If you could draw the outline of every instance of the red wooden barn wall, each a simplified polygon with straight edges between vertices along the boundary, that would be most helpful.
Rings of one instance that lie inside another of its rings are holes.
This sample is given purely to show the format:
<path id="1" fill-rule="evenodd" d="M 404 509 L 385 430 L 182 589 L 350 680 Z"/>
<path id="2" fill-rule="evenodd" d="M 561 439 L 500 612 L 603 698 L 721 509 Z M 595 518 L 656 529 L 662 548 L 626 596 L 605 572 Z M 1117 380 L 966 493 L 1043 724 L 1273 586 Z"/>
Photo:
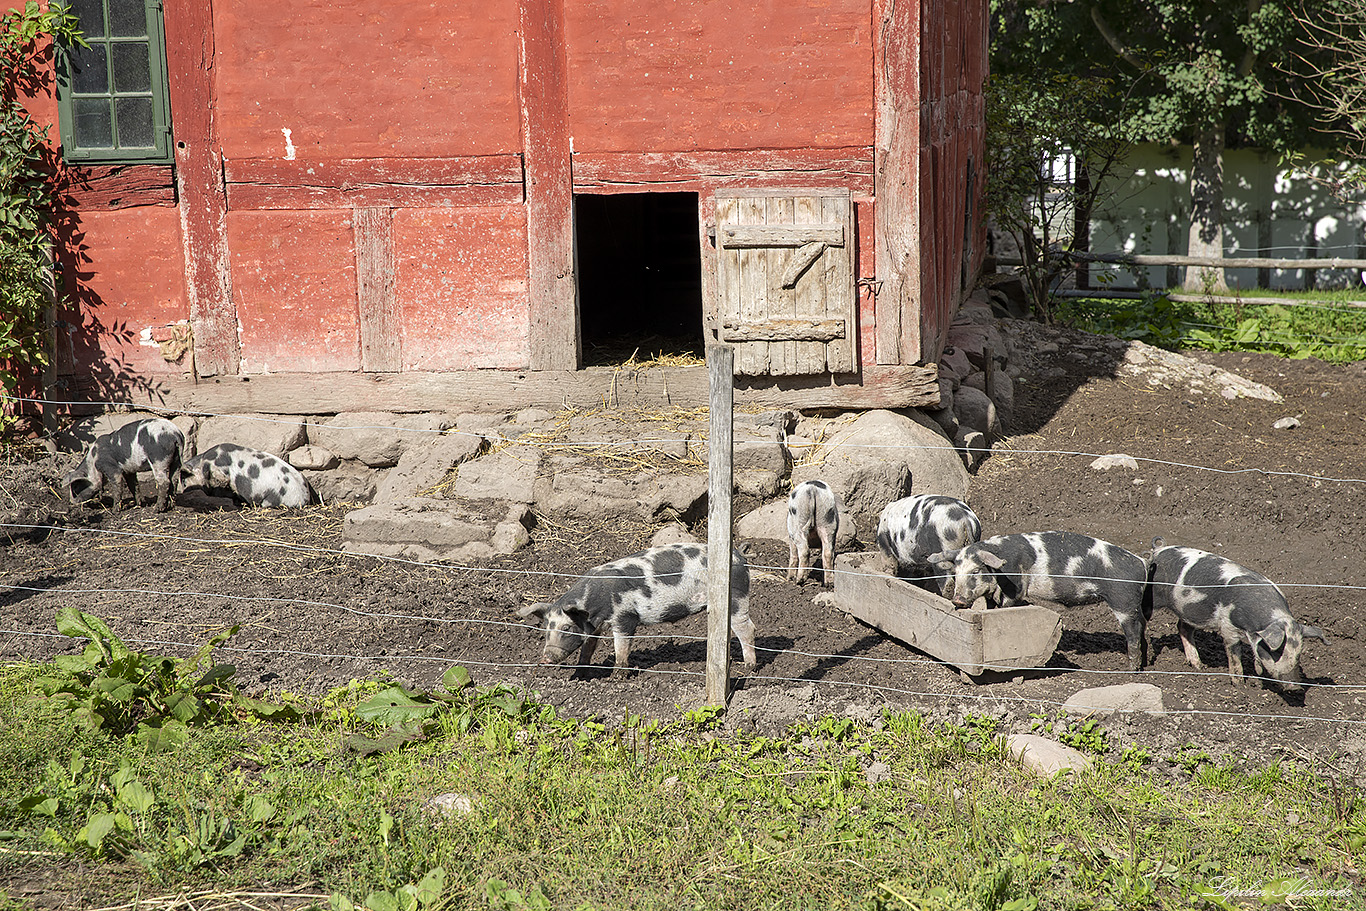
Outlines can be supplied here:
<path id="1" fill-rule="evenodd" d="M 570 193 L 684 189 L 700 193 L 702 222 L 714 215 L 711 193 L 737 187 L 848 187 L 857 203 L 861 363 L 912 364 L 934 358 L 961 288 L 968 161 L 981 174 L 981 88 L 986 54 L 985 3 L 922 0 L 919 7 L 880 0 L 791 0 L 735 6 L 728 0 L 643 4 L 622 0 L 486 0 L 480 4 L 376 5 L 349 0 L 166 0 L 165 13 L 177 164 L 80 169 L 67 175 L 62 251 L 67 287 L 82 303 L 80 323 L 59 334 L 59 373 L 83 376 L 180 374 L 186 365 L 166 362 L 154 341 L 181 319 L 196 326 L 195 365 L 200 374 L 575 366 L 576 340 L 562 310 L 573 239 L 559 213 Z M 969 275 L 980 262 L 980 231 L 969 231 Z M 55 121 L 55 104 L 43 97 L 32 104 L 39 119 Z"/>

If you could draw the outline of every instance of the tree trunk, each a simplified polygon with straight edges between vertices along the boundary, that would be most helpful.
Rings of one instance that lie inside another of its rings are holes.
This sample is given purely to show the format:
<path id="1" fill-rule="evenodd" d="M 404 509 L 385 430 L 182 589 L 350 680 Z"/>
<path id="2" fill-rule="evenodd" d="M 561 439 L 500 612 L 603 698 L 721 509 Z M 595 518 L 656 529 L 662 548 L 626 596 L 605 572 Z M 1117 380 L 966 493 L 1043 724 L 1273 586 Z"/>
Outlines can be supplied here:
<path id="1" fill-rule="evenodd" d="M 1224 199 L 1222 157 L 1225 139 L 1225 125 L 1221 122 L 1199 128 L 1194 141 L 1191 175 L 1191 219 L 1188 244 L 1188 255 L 1196 257 L 1223 257 L 1223 215 Z M 1227 291 L 1223 269 L 1211 267 L 1187 267 L 1184 288 L 1189 291 Z"/>

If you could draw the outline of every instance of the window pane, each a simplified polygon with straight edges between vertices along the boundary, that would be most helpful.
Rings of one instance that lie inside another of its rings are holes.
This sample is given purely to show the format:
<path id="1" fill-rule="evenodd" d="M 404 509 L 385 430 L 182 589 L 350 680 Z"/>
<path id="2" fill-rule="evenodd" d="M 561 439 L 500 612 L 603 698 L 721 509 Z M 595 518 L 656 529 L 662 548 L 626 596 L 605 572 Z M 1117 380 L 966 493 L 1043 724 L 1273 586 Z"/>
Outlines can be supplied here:
<path id="1" fill-rule="evenodd" d="M 151 82 L 148 51 L 148 45 L 144 42 L 121 42 L 111 46 L 113 57 L 114 89 L 117 93 L 147 92 L 151 90 Z"/>
<path id="2" fill-rule="evenodd" d="M 105 37 L 103 0 L 71 0 L 70 6 L 73 13 L 78 17 L 81 30 L 86 39 Z"/>
<path id="3" fill-rule="evenodd" d="M 111 35 L 117 37 L 143 37 L 147 35 L 146 13 L 144 0 L 109 0 Z"/>
<path id="4" fill-rule="evenodd" d="M 73 103 L 74 110 L 75 146 L 79 148 L 113 148 L 112 127 L 112 119 L 110 114 L 109 101 L 102 99 L 76 99 Z"/>
<path id="5" fill-rule="evenodd" d="M 150 98 L 120 98 L 115 101 L 116 106 L 119 144 L 120 148 L 139 147 L 146 148 L 154 145 L 152 103 Z"/>
<path id="6" fill-rule="evenodd" d="M 71 48 L 71 57 L 73 72 L 73 92 L 78 93 L 109 93 L 106 54 L 106 47 L 100 44 L 93 44 L 88 48 L 75 47 Z"/>

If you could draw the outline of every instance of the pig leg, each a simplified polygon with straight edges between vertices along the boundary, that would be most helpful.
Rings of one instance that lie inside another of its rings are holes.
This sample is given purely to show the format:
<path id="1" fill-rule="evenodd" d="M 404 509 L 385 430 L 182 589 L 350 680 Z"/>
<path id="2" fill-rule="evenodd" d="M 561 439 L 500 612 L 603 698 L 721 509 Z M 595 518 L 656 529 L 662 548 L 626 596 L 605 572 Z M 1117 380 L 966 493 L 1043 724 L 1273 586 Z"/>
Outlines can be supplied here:
<path id="1" fill-rule="evenodd" d="M 1178 621 L 1178 629 L 1184 654 L 1189 664 L 1196 669 L 1203 667 L 1197 650 L 1193 641 L 1194 627 L 1182 621 Z"/>
<path id="2" fill-rule="evenodd" d="M 834 567 L 834 529 L 827 526 L 822 526 L 819 533 L 823 566 L 823 580 L 826 587 L 833 587 L 834 581 L 833 573 Z"/>
<path id="3" fill-rule="evenodd" d="M 808 543 L 806 535 L 789 536 L 790 551 L 789 556 L 788 581 L 804 581 L 807 571 L 806 567 L 809 561 Z"/>
<path id="4" fill-rule="evenodd" d="M 620 623 L 613 621 L 612 626 L 615 656 L 615 664 L 610 676 L 615 678 L 622 677 L 630 673 L 629 657 L 631 648 L 631 640 L 636 628 L 636 623 Z"/>
<path id="5" fill-rule="evenodd" d="M 590 633 L 586 635 L 580 650 L 579 663 L 580 668 L 590 666 L 593 655 L 600 640 L 598 629 L 594 629 Z"/>
<path id="6" fill-rule="evenodd" d="M 1141 671 L 1146 663 L 1147 641 L 1145 625 L 1141 617 L 1126 616 L 1116 615 L 1125 636 L 1130 669 L 1132 671 Z"/>
<path id="7" fill-rule="evenodd" d="M 156 489 L 156 512 L 161 513 L 167 512 L 170 506 L 169 501 L 172 483 L 170 473 L 153 468 L 153 473 Z"/>
<path id="8" fill-rule="evenodd" d="M 744 663 L 752 668 L 757 666 L 757 658 L 755 646 L 756 628 L 749 615 L 747 599 L 733 604 L 730 618 L 732 631 L 741 644 L 743 659 Z"/>
<path id="9" fill-rule="evenodd" d="M 1245 679 L 1243 664 L 1242 643 L 1235 638 L 1225 640 L 1230 677 L 1235 684 L 1242 684 Z"/>

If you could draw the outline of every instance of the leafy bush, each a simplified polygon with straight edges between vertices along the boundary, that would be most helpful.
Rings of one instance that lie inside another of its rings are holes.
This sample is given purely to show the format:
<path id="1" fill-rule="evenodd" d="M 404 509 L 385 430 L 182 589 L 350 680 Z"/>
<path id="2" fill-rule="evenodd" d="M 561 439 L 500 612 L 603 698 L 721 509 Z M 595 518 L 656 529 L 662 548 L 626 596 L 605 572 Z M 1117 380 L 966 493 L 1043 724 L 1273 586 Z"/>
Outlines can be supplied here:
<path id="1" fill-rule="evenodd" d="M 1348 363 L 1366 358 L 1366 309 L 1333 306 L 1336 296 L 1325 296 L 1317 304 L 1289 306 L 1275 304 L 1221 303 L 1210 301 L 1176 301 L 1158 292 L 1137 300 L 1070 299 L 1057 303 L 1057 320 L 1085 331 L 1132 339 L 1168 349 L 1191 348 L 1220 352 L 1229 351 L 1265 352 L 1292 358 L 1316 357 L 1332 363 Z"/>
<path id="2" fill-rule="evenodd" d="M 152 751 L 170 749 L 184 742 L 190 726 L 206 726 L 235 718 L 238 713 L 283 720 L 299 718 L 299 713 L 291 707 L 264 702 L 239 694 L 231 681 L 236 672 L 233 665 L 212 663 L 211 652 L 239 630 L 236 626 L 214 636 L 190 660 L 133 652 L 100 620 L 69 606 L 57 612 L 57 630 L 68 636 L 89 638 L 82 654 L 56 656 L 53 667 L 62 673 L 41 677 L 36 682 L 55 706 L 66 711 L 82 728 L 122 736 L 130 734 Z"/>
<path id="3" fill-rule="evenodd" d="M 28 0 L 22 8 L 8 9 L 0 19 L 0 81 L 6 87 L 0 99 L 0 298 L 5 304 L 0 310 L 0 393 L 13 393 L 23 378 L 48 361 L 45 313 L 48 304 L 47 279 L 47 214 L 52 207 L 52 191 L 43 159 L 48 127 L 35 123 L 16 95 L 20 92 L 34 92 L 43 84 L 37 64 L 39 47 L 45 37 L 84 45 L 76 18 L 67 6 L 53 5 L 43 10 L 35 0 Z M 0 410 L 0 428 L 6 417 Z"/>

